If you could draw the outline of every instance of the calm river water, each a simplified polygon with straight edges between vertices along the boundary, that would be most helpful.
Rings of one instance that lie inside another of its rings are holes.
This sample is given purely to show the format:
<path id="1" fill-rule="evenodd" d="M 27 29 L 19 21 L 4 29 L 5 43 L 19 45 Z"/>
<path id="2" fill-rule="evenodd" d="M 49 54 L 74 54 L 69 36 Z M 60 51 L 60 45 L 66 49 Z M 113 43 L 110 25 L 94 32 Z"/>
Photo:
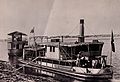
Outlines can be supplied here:
<path id="1" fill-rule="evenodd" d="M 114 80 L 111 82 L 120 82 L 120 38 L 115 38 L 115 48 L 116 50 L 114 54 L 113 52 L 113 59 L 112 63 L 114 68 L 113 71 L 114 69 Z M 7 43 L 7 41 L 0 41 L 0 60 L 9 61 L 8 56 Z M 110 61 L 109 62 L 111 50 L 110 45 L 110 39 L 109 38 L 107 39 L 103 39 L 99 40 L 104 42 L 104 44 L 102 54 L 109 56 L 108 57 L 108 64 Z"/>

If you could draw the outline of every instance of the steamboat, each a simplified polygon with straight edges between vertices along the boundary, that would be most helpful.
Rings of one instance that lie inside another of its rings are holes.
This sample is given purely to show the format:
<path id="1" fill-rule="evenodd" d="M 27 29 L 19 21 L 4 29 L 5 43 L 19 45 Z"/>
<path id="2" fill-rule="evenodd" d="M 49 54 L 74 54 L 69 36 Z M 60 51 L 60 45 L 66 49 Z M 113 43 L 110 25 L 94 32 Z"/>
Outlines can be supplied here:
<path id="1" fill-rule="evenodd" d="M 16 70 L 18 70 L 24 67 L 24 66 L 29 67 L 31 67 L 35 69 L 35 71 L 40 72 L 40 73 L 45 71 L 50 73 L 45 73 L 52 76 L 55 76 L 55 74 L 56 74 L 72 78 L 77 79 L 82 81 L 86 81 L 103 80 L 109 80 L 113 78 L 113 74 L 112 65 L 108 65 L 107 62 L 107 57 L 106 55 L 102 55 L 102 49 L 104 42 L 99 42 L 101 41 L 97 40 L 96 39 L 90 42 L 86 42 L 85 40 L 84 31 L 84 19 L 80 19 L 80 33 L 78 37 L 77 41 L 73 42 L 69 41 L 64 41 L 65 36 L 61 36 L 58 38 L 52 37 L 50 38 L 46 36 L 41 36 L 41 42 L 37 43 L 36 41 L 36 37 L 33 37 L 33 45 L 24 45 L 23 52 L 18 58 L 18 63 L 21 67 Z M 33 33 L 34 33 L 34 29 L 30 32 Z M 45 41 L 42 39 L 46 38 L 46 40 Z M 29 72 L 31 72 L 30 70 Z"/>

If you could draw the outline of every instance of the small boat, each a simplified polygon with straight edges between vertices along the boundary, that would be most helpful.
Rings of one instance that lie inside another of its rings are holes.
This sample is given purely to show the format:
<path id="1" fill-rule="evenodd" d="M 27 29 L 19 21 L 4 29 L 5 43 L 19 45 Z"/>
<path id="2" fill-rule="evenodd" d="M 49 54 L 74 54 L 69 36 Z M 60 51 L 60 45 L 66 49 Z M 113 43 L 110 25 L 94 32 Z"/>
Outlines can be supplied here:
<path id="1" fill-rule="evenodd" d="M 34 46 L 29 46 L 24 47 L 23 51 L 23 58 L 21 59 L 19 59 L 20 64 L 26 66 L 36 68 L 41 68 L 46 71 L 52 72 L 53 73 L 62 75 L 70 77 L 76 79 L 84 81 L 99 80 L 109 80 L 113 78 L 113 74 L 112 65 L 108 65 L 107 62 L 107 57 L 106 55 L 102 55 L 102 49 L 104 42 L 101 42 L 97 40 L 94 40 L 90 42 L 85 42 L 84 31 L 84 19 L 81 19 L 80 22 L 80 33 L 78 37 L 78 40 L 74 42 L 68 41 L 64 41 L 64 36 L 62 36 L 59 38 L 50 38 L 49 42 L 48 39 L 46 42 L 42 41 L 40 43 L 36 43 L 36 41 Z"/>

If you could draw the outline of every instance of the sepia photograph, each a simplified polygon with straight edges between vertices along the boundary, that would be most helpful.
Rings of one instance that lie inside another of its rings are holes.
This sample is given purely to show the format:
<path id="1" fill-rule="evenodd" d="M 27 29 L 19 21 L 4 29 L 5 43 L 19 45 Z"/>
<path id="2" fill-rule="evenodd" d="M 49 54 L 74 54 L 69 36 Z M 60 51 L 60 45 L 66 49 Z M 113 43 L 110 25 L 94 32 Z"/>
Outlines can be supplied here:
<path id="1" fill-rule="evenodd" d="M 120 0 L 0 0 L 0 82 L 120 82 L 120 41 Z"/>

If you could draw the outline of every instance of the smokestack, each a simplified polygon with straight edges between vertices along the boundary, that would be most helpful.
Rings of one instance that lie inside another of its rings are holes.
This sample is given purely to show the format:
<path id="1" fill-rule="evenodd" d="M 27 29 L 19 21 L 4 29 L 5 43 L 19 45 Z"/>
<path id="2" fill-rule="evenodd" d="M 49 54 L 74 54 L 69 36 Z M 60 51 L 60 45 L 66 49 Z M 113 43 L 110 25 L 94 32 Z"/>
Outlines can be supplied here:
<path id="1" fill-rule="evenodd" d="M 78 42 L 84 42 L 84 19 L 80 19 L 80 33 L 78 38 Z"/>

